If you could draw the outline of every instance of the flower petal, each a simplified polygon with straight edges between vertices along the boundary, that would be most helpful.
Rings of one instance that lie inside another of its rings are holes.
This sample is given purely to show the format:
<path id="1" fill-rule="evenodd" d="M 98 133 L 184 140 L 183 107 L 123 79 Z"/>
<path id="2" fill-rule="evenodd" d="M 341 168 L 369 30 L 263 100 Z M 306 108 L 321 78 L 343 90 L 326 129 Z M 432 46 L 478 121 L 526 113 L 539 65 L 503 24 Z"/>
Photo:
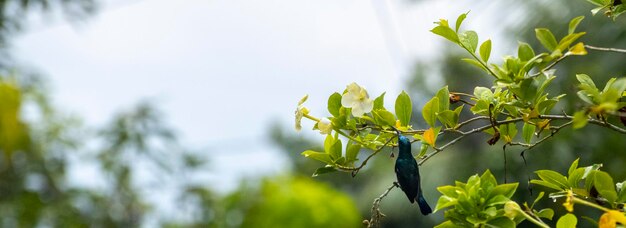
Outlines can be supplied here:
<path id="1" fill-rule="evenodd" d="M 350 93 L 346 93 L 344 94 L 343 95 L 341 101 L 342 106 L 345 107 L 350 108 L 354 106 L 354 105 L 357 101 L 357 97 Z"/>
<path id="2" fill-rule="evenodd" d="M 358 102 L 355 102 L 353 107 L 352 108 L 352 115 L 356 117 L 360 117 L 364 115 L 365 114 L 364 109 L 362 103 Z"/>
<path id="3" fill-rule="evenodd" d="M 366 113 L 370 113 L 373 109 L 373 100 L 369 99 L 366 99 L 362 101 L 361 104 L 363 108 L 363 111 Z"/>

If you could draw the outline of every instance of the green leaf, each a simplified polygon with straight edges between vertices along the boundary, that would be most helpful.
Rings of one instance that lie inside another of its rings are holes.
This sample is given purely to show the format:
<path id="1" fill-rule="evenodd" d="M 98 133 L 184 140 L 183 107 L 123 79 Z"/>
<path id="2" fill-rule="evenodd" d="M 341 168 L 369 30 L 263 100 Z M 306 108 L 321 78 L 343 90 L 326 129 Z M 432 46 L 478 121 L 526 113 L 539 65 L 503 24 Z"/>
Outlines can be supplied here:
<path id="1" fill-rule="evenodd" d="M 579 91 L 578 90 L 577 95 L 580 99 L 588 104 L 592 105 L 595 104 L 593 100 L 593 99 L 588 96 L 588 92 L 587 94 L 585 91 Z"/>
<path id="2" fill-rule="evenodd" d="M 450 197 L 443 195 L 438 199 L 437 204 L 435 210 L 436 211 L 437 211 L 444 208 L 456 205 L 458 204 L 458 200 L 455 198 Z"/>
<path id="3" fill-rule="evenodd" d="M 561 40 L 557 46 L 557 48 L 556 49 L 561 51 L 562 52 L 568 49 L 569 46 L 578 39 L 582 36 L 586 34 L 585 32 L 581 32 L 579 33 L 570 34 L 561 39 Z"/>
<path id="4" fill-rule="evenodd" d="M 585 171 L 585 169 L 581 168 L 576 168 L 568 177 L 568 182 L 571 188 L 577 188 L 579 187 L 579 183 L 582 179 L 584 175 Z"/>
<path id="5" fill-rule="evenodd" d="M 331 118 L 331 121 L 334 127 L 343 128 L 346 126 L 347 122 L 347 115 L 345 114 L 341 114 L 341 115 L 337 117 Z"/>
<path id="6" fill-rule="evenodd" d="M 549 208 L 545 208 L 545 209 L 540 210 L 536 215 L 542 218 L 545 218 L 549 220 L 553 220 L 552 219 L 554 215 L 554 210 L 553 210 Z"/>
<path id="7" fill-rule="evenodd" d="M 329 154 L 320 152 L 316 152 L 311 150 L 307 150 L 301 153 L 305 157 L 314 159 L 328 164 L 333 164 L 333 162 L 331 159 Z"/>
<path id="8" fill-rule="evenodd" d="M 518 131 L 516 127 L 515 123 L 508 123 L 510 124 L 505 124 L 500 126 L 500 131 L 502 135 L 506 142 L 512 142 Z"/>
<path id="9" fill-rule="evenodd" d="M 453 128 L 457 125 L 458 121 L 458 116 L 454 111 L 450 110 L 444 110 L 446 111 L 439 112 L 437 113 L 437 117 L 441 123 L 443 123 L 446 127 L 451 128 Z"/>
<path id="10" fill-rule="evenodd" d="M 564 189 L 555 184 L 553 184 L 549 182 L 541 180 L 534 180 L 534 179 L 529 182 L 532 184 L 539 185 L 553 189 L 558 191 L 562 191 Z"/>
<path id="11" fill-rule="evenodd" d="M 492 206 L 505 204 L 506 202 L 511 201 L 510 198 L 507 197 L 503 195 L 496 195 L 496 196 L 489 198 L 489 199 L 485 204 L 485 206 Z"/>
<path id="12" fill-rule="evenodd" d="M 380 124 L 378 125 L 389 126 L 394 126 L 396 121 L 395 116 L 390 112 L 386 110 L 382 109 L 380 109 L 372 111 L 372 114 L 376 123 Z"/>
<path id="13" fill-rule="evenodd" d="M 577 74 L 576 77 L 579 82 L 584 85 L 586 85 L 593 88 L 596 88 L 596 86 L 592 79 L 587 75 L 585 74 Z"/>
<path id="14" fill-rule="evenodd" d="M 568 170 L 568 175 L 570 175 L 578 168 L 579 158 L 578 158 L 574 161 L 573 161 Z"/>
<path id="15" fill-rule="evenodd" d="M 490 194 L 490 196 L 503 195 L 507 197 L 508 198 L 512 197 L 516 190 L 518 186 L 518 183 L 511 183 L 507 184 L 504 184 L 498 185 L 494 188 L 492 190 Z"/>
<path id="16" fill-rule="evenodd" d="M 467 13 L 462 13 L 464 14 L 459 15 L 456 21 L 455 31 L 458 32 L 459 28 L 460 29 L 462 22 L 466 19 Z"/>
<path id="17" fill-rule="evenodd" d="M 489 59 L 492 47 L 492 43 L 490 39 L 487 40 L 481 44 L 479 52 L 482 60 L 486 63 Z"/>
<path id="18" fill-rule="evenodd" d="M 324 144 L 324 151 L 330 154 L 331 148 L 335 142 L 335 138 L 330 134 L 328 134 L 325 139 Z"/>
<path id="19" fill-rule="evenodd" d="M 447 26 L 440 25 L 438 26 L 437 26 L 430 31 L 433 33 L 439 35 L 457 44 L 459 44 L 459 38 L 456 32 L 449 27 Z"/>
<path id="20" fill-rule="evenodd" d="M 385 109 L 384 106 L 384 97 L 386 93 L 387 92 L 384 92 L 374 100 L 374 105 L 373 109 L 375 110 L 380 109 Z"/>
<path id="21" fill-rule="evenodd" d="M 340 115 L 340 108 L 342 107 L 341 103 L 342 95 L 336 92 L 329 97 L 328 102 L 328 111 L 335 117 Z"/>
<path id="22" fill-rule="evenodd" d="M 474 114 L 487 116 L 488 114 L 489 102 L 485 100 L 478 100 L 474 106 L 470 108 L 470 112 L 471 110 Z"/>
<path id="23" fill-rule="evenodd" d="M 429 144 L 423 143 L 422 143 L 420 148 L 420 152 L 418 156 L 416 157 L 421 157 L 425 155 L 429 146 L 427 145 Z"/>
<path id="24" fill-rule="evenodd" d="M 399 119 L 402 126 L 407 126 L 410 122 L 412 111 L 412 105 L 411 100 L 408 94 L 404 91 L 401 92 L 398 96 L 395 103 L 395 110 L 397 118 Z"/>
<path id="25" fill-rule="evenodd" d="M 489 187 L 489 186 L 493 187 L 497 185 L 497 182 L 495 178 L 489 169 L 487 169 L 480 177 L 481 186 L 480 187 L 485 190 L 486 190 L 491 187 Z"/>
<path id="26" fill-rule="evenodd" d="M 465 31 L 459 36 L 460 40 L 461 43 L 463 47 L 467 48 L 469 52 L 474 53 L 475 53 L 476 50 L 478 45 L 478 36 L 476 32 L 474 31 Z"/>
<path id="27" fill-rule="evenodd" d="M 329 153 L 331 159 L 335 160 L 341 158 L 342 156 L 342 144 L 340 139 L 336 139 L 330 148 L 330 151 L 326 151 Z"/>
<path id="28" fill-rule="evenodd" d="M 457 191 L 457 187 L 449 185 L 445 185 L 447 186 L 440 186 L 436 188 L 437 190 L 438 191 L 444 195 L 447 196 L 454 198 L 458 197 L 459 193 Z"/>
<path id="29" fill-rule="evenodd" d="M 478 61 L 474 59 L 466 58 L 462 58 L 461 60 L 477 67 L 484 71 L 488 71 L 487 70 L 484 65 L 483 65 Z"/>
<path id="30" fill-rule="evenodd" d="M 450 103 L 449 98 L 449 93 L 448 86 L 445 86 L 439 90 L 436 95 L 437 98 L 438 96 L 439 102 L 439 111 L 449 110 Z"/>
<path id="31" fill-rule="evenodd" d="M 535 56 L 535 53 L 531 46 L 528 44 L 523 42 L 519 42 L 518 49 L 518 58 L 523 61 L 527 61 L 531 59 Z"/>
<path id="32" fill-rule="evenodd" d="M 578 111 L 574 114 L 573 121 L 573 129 L 578 129 L 583 127 L 586 126 L 586 125 L 588 121 L 587 115 L 585 111 Z"/>
<path id="33" fill-rule="evenodd" d="M 611 86 L 611 88 L 616 90 L 621 96 L 626 89 L 626 78 L 618 78 Z"/>
<path id="34" fill-rule="evenodd" d="M 536 198 L 531 206 L 531 208 L 533 208 L 535 204 L 541 200 L 545 194 L 543 191 L 541 192 L 540 192 Z"/>
<path id="35" fill-rule="evenodd" d="M 570 213 L 567 214 L 561 217 L 560 218 L 557 223 L 557 228 L 575 228 L 577 224 L 577 220 L 576 216 Z"/>
<path id="36" fill-rule="evenodd" d="M 493 96 L 493 92 L 488 88 L 484 87 L 475 87 L 474 91 L 474 95 L 477 99 L 484 100 L 492 100 L 494 95 Z"/>
<path id="37" fill-rule="evenodd" d="M 547 182 L 557 185 L 563 189 L 567 188 L 568 187 L 568 183 L 566 177 L 562 175 L 557 172 L 550 170 L 539 170 L 534 172 L 539 176 L 539 178 Z"/>
<path id="38" fill-rule="evenodd" d="M 424 119 L 429 126 L 434 127 L 435 125 L 436 118 L 436 114 L 439 110 L 438 111 L 439 104 L 439 100 L 437 97 L 433 97 L 432 99 L 425 104 L 422 110 L 422 114 Z"/>
<path id="39" fill-rule="evenodd" d="M 330 166 L 326 165 L 328 166 L 318 168 L 313 174 L 312 177 L 316 177 L 320 175 L 328 173 L 334 172 L 338 171 L 332 166 Z"/>
<path id="40" fill-rule="evenodd" d="M 557 42 L 556 39 L 550 30 L 549 30 L 545 28 L 537 28 L 536 30 L 535 28 L 536 36 L 536 37 L 545 48 L 551 52 L 555 50 L 557 46 Z"/>
<path id="41" fill-rule="evenodd" d="M 348 163 L 356 161 L 361 148 L 361 146 L 360 144 L 352 143 L 348 143 L 346 150 L 346 159 Z"/>
<path id="42" fill-rule="evenodd" d="M 574 18 L 570 21 L 568 30 L 568 34 L 573 34 L 575 31 L 580 22 L 584 19 L 584 16 L 581 16 Z"/>
<path id="43" fill-rule="evenodd" d="M 599 194 L 609 201 L 611 203 L 615 202 L 617 199 L 617 192 L 616 192 L 614 183 L 612 178 L 608 173 L 601 171 L 596 171 L 594 174 L 594 185 L 596 188 Z"/>
<path id="44" fill-rule="evenodd" d="M 535 131 L 536 126 L 528 123 L 524 123 L 523 128 L 523 138 L 526 143 L 530 143 L 533 135 Z"/>

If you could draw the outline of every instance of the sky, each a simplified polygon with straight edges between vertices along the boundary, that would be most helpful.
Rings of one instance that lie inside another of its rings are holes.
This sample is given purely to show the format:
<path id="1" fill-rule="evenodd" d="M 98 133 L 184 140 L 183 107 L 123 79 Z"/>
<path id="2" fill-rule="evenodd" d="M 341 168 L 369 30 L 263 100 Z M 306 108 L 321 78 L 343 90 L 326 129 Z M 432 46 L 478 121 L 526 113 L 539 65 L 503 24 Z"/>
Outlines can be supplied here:
<path id="1" fill-rule="evenodd" d="M 13 51 L 17 60 L 44 73 L 51 83 L 53 98 L 60 107 L 83 117 L 88 126 L 104 125 L 113 114 L 146 99 L 154 101 L 166 114 L 166 119 L 179 133 L 184 144 L 207 154 L 212 168 L 205 176 L 208 183 L 223 191 L 235 189 L 240 178 L 280 172 L 288 167 L 277 148 L 268 142 L 268 127 L 273 123 L 279 123 L 289 130 L 293 129 L 293 114 L 298 100 L 307 93 L 310 97 L 306 105 L 316 117 L 328 115 L 324 104 L 331 93 L 343 90 L 348 83 L 355 82 L 367 88 L 372 97 L 388 90 L 387 104 L 400 92 L 415 60 L 432 58 L 445 42 L 428 31 L 439 18 L 454 18 L 468 9 L 478 13 L 498 9 L 491 6 L 482 9 L 480 4 L 464 5 L 455 10 L 456 1 L 422 1 L 414 4 L 404 0 L 365 1 L 361 0 L 247 0 L 194 0 L 180 1 L 154 0 L 132 1 L 110 0 L 104 2 L 97 14 L 77 24 L 61 20 L 35 20 L 13 41 Z M 309 130 L 313 124 L 307 121 L 301 134 L 310 137 L 322 137 Z M 476 16 L 477 28 L 487 28 L 491 22 Z M 75 176 L 77 180 L 89 179 L 89 172 Z"/>

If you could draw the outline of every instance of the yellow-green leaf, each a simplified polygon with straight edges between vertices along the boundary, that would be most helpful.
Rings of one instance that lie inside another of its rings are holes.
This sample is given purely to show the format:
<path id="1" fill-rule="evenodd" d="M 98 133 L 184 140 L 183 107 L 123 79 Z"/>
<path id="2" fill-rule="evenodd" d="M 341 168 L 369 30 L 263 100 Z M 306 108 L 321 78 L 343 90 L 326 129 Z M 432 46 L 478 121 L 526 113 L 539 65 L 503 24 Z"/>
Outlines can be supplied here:
<path id="1" fill-rule="evenodd" d="M 435 125 L 436 118 L 436 114 L 439 110 L 438 111 L 439 105 L 439 100 L 437 97 L 433 97 L 432 99 L 425 104 L 422 110 L 422 114 L 424 119 L 429 126 L 434 127 Z"/>
<path id="2" fill-rule="evenodd" d="M 577 224 L 577 220 L 576 216 L 570 213 L 567 214 L 561 217 L 560 218 L 557 223 L 557 228 L 575 228 Z"/>
<path id="3" fill-rule="evenodd" d="M 480 52 L 481 59 L 485 62 L 487 62 L 488 61 L 490 56 L 492 43 L 490 39 L 487 40 L 481 44 L 479 54 Z"/>
<path id="4" fill-rule="evenodd" d="M 410 122 L 411 117 L 412 113 L 412 105 L 411 100 L 408 94 L 404 91 L 403 90 L 398 96 L 395 103 L 395 110 L 397 118 L 399 119 L 402 126 L 407 126 Z"/>

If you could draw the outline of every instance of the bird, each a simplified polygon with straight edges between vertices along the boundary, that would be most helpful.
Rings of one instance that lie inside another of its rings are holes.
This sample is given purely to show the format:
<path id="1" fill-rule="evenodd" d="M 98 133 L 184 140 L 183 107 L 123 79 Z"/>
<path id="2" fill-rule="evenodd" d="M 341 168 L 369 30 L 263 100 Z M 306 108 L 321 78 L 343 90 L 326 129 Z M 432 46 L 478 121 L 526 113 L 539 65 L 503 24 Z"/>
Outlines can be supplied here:
<path id="1" fill-rule="evenodd" d="M 423 196 L 420 181 L 419 167 L 411 152 L 411 143 L 409 139 L 403 135 L 396 129 L 398 136 L 398 141 L 399 153 L 395 165 L 395 171 L 398 183 L 401 189 L 407 196 L 411 203 L 417 202 L 423 215 L 427 215 L 433 212 L 432 210 Z"/>

